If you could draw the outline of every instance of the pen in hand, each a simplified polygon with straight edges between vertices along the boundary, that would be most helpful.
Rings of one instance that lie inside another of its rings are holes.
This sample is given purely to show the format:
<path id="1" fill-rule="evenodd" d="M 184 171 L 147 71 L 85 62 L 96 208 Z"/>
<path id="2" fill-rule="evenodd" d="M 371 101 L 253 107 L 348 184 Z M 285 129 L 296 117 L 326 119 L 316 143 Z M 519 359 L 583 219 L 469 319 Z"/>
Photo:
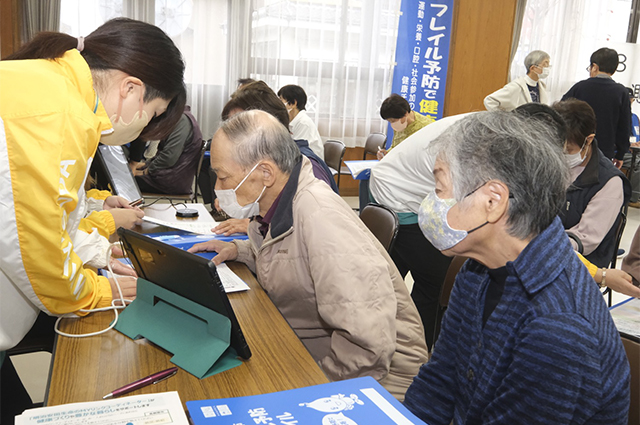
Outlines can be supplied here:
<path id="1" fill-rule="evenodd" d="M 115 390 L 108 394 L 103 397 L 103 399 L 106 399 L 119 396 L 133 391 L 148 385 L 155 384 L 165 379 L 169 378 L 177 373 L 178 369 L 177 367 L 173 367 L 166 370 L 161 371 L 140 379 L 135 381 Z"/>

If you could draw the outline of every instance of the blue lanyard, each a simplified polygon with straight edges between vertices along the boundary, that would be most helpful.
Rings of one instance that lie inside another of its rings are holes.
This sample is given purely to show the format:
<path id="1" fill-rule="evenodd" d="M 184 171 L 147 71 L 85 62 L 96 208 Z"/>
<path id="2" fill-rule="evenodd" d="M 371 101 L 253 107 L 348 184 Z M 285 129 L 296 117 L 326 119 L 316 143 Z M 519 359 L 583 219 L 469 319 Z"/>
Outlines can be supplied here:
<path id="1" fill-rule="evenodd" d="M 95 114 L 97 110 L 99 101 L 97 94 L 96 95 L 96 99 L 94 108 L 93 113 Z"/>

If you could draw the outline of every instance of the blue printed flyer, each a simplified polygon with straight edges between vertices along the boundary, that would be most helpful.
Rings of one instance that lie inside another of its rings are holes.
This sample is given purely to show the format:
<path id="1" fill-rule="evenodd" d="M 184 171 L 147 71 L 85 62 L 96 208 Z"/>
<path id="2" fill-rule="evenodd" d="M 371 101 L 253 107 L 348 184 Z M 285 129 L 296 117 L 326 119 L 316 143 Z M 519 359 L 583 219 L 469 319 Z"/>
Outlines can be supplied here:
<path id="1" fill-rule="evenodd" d="M 384 425 L 388 424 L 407 425 L 425 424 L 410 412 L 376 381 L 370 377 L 358 378 L 268 394 L 233 398 L 193 401 L 186 403 L 193 425 L 253 425 L 257 424 L 274 425 L 310 424 L 327 425 Z"/>
<path id="2" fill-rule="evenodd" d="M 185 250 L 190 248 L 197 243 L 206 242 L 213 239 L 220 240 L 226 242 L 230 242 L 235 239 L 245 240 L 249 237 L 245 234 L 238 234 L 230 236 L 216 235 L 201 235 L 178 231 L 173 231 L 171 232 L 167 232 L 148 234 L 147 236 L 159 241 L 176 247 Z M 201 252 L 196 254 L 206 259 L 210 260 L 218 253 L 212 252 Z"/>

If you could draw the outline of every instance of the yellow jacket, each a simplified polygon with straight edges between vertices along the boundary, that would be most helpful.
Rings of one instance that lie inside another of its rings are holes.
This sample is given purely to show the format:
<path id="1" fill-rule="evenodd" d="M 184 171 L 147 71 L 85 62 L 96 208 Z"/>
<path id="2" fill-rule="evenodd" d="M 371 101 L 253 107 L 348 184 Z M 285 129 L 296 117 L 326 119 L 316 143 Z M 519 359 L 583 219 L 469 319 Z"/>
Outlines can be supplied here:
<path id="1" fill-rule="evenodd" d="M 107 265 L 107 253 L 110 245 L 109 238 L 116 231 L 114 218 L 110 211 L 103 210 L 104 201 L 107 197 L 111 196 L 111 192 L 93 189 L 86 192 L 86 200 L 83 211 L 81 205 L 77 206 L 78 215 L 84 217 L 80 222 L 78 226 L 78 230 L 75 234 L 72 241 L 74 246 L 74 250 L 84 264 L 96 268 L 105 268 Z"/>
<path id="2" fill-rule="evenodd" d="M 77 206 L 84 205 L 84 184 L 91 161 L 102 133 L 111 128 L 111 123 L 94 90 L 90 69 L 77 50 L 73 49 L 57 60 L 25 60 L 0 62 L 0 215 L 2 222 L 0 231 L 0 351 L 14 346 L 30 328 L 40 309 L 54 316 L 108 305 L 112 299 L 109 282 L 85 267 L 75 251 L 72 241 L 83 215 Z"/>

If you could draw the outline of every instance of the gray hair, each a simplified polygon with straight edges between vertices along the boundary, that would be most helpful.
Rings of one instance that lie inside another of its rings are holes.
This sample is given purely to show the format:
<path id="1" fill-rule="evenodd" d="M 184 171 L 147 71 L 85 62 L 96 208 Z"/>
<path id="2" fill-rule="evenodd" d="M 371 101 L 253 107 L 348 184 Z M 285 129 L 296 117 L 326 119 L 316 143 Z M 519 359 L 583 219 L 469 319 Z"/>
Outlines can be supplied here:
<path id="1" fill-rule="evenodd" d="M 455 199 L 459 202 L 467 195 L 492 179 L 499 180 L 508 187 L 510 195 L 507 224 L 509 234 L 520 239 L 537 235 L 549 226 L 558 213 L 565 199 L 566 189 L 570 183 L 569 170 L 564 158 L 557 133 L 547 123 L 511 112 L 494 111 L 475 113 L 457 122 L 431 143 L 429 150 L 449 166 Z"/>
<path id="2" fill-rule="evenodd" d="M 527 55 L 524 60 L 524 64 L 526 68 L 526 73 L 529 73 L 532 65 L 538 65 L 545 60 L 550 58 L 549 54 L 543 51 L 539 50 L 534 50 Z"/>
<path id="3" fill-rule="evenodd" d="M 265 159 L 272 159 L 280 170 L 289 175 L 295 166 L 300 161 L 301 153 L 288 130 L 275 117 L 261 110 L 252 110 L 239 113 L 221 124 L 220 129 L 227 137 L 233 145 L 232 155 L 234 160 L 245 169 L 251 168 L 259 161 Z"/>

